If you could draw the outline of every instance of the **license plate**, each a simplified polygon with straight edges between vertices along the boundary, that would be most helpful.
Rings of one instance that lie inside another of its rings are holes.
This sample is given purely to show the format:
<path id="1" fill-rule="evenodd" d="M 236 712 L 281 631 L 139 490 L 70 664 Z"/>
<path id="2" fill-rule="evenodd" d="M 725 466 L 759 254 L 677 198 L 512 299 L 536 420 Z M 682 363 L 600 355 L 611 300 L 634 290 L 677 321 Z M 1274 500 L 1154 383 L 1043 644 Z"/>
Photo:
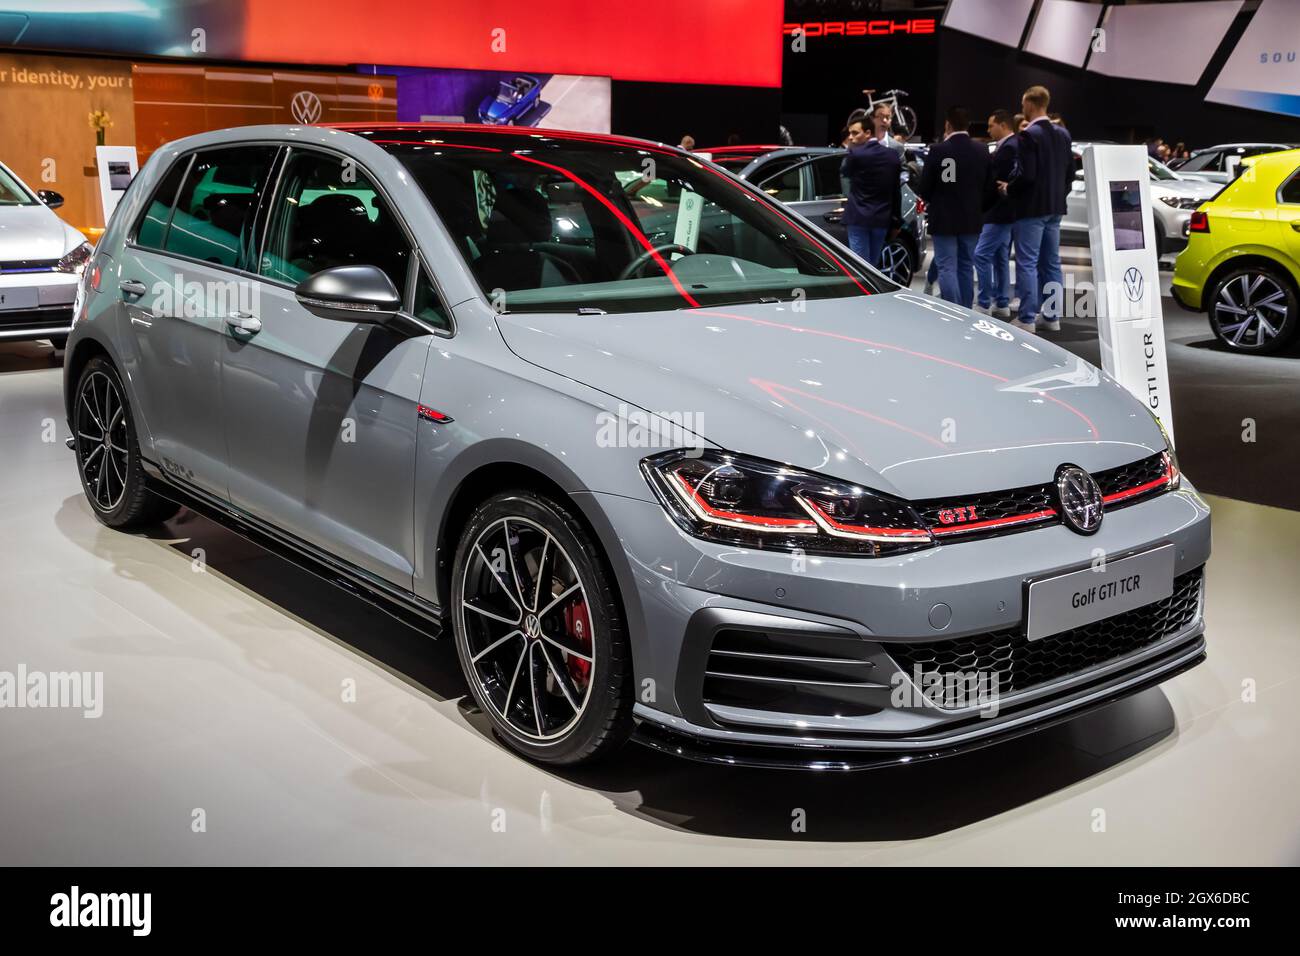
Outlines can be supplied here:
<path id="1" fill-rule="evenodd" d="M 38 290 L 33 287 L 0 287 L 0 311 L 21 310 L 30 310 L 38 307 Z"/>
<path id="2" fill-rule="evenodd" d="M 1031 581 L 1028 591 L 1027 640 L 1032 641 L 1066 631 L 1167 598 L 1172 596 L 1175 558 L 1173 543 L 1140 553 L 1048 578 Z"/>

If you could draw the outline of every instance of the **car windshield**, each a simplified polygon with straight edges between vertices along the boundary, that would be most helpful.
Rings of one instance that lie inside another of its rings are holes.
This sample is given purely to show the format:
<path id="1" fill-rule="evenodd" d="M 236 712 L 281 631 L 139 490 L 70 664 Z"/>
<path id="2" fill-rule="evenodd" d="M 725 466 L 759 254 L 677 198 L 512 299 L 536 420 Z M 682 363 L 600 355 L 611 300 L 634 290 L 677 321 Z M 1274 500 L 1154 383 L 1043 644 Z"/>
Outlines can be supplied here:
<path id="1" fill-rule="evenodd" d="M 0 165 L 0 206 L 29 205 L 34 205 L 36 201 L 16 178 L 4 167 Z"/>
<path id="2" fill-rule="evenodd" d="M 489 300 L 502 312 L 551 312 L 583 309 L 624 312 L 857 296 L 892 288 L 887 280 L 849 259 L 779 206 L 761 198 L 706 163 L 669 150 L 608 141 L 590 142 L 561 137 L 458 135 L 453 143 L 439 140 L 442 131 L 429 130 L 424 141 L 374 139 L 400 159 L 431 201 Z"/>
<path id="3" fill-rule="evenodd" d="M 1168 167 L 1156 159 L 1148 157 L 1148 162 L 1151 178 L 1156 181 L 1167 180 L 1175 180 L 1181 178 Z"/>

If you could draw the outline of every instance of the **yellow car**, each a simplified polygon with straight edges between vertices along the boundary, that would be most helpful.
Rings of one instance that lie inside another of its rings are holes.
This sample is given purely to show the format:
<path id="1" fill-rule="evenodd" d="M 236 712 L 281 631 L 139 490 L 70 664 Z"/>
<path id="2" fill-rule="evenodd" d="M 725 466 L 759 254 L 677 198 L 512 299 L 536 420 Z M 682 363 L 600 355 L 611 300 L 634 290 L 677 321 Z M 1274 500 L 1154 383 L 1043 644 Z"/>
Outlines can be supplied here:
<path id="1" fill-rule="evenodd" d="M 1258 156 L 1244 161 L 1242 174 L 1191 215 L 1188 246 L 1177 258 L 1171 294 L 1186 308 L 1207 313 L 1214 334 L 1231 350 L 1262 354 L 1280 351 L 1294 337 L 1300 318 L 1300 148 Z"/>

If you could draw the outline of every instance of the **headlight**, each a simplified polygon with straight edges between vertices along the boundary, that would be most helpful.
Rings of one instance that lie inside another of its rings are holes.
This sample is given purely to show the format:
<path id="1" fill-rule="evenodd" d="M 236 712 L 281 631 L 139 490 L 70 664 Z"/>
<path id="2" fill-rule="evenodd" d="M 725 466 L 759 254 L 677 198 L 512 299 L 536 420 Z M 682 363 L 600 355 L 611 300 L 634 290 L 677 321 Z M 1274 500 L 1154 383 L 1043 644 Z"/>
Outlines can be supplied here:
<path id="1" fill-rule="evenodd" d="M 63 256 L 56 267 L 57 271 L 68 273 L 81 274 L 94 253 L 92 247 L 88 242 L 84 242 Z"/>
<path id="2" fill-rule="evenodd" d="M 748 547 L 830 555 L 887 556 L 934 546 L 935 540 L 916 512 L 904 501 L 817 474 L 727 452 L 679 450 L 643 459 L 643 472 L 676 522 L 690 534 L 715 542 Z"/>
<path id="3" fill-rule="evenodd" d="M 1167 431 L 1158 417 L 1148 409 L 1165 442 L 1166 449 L 1163 455 L 1166 476 L 1168 480 L 1167 491 L 1176 490 L 1181 484 L 1181 474 L 1173 444 Z"/>
<path id="4" fill-rule="evenodd" d="M 1159 197 L 1161 202 L 1171 207 L 1184 210 L 1195 210 L 1202 204 L 1208 200 L 1204 199 L 1167 195 Z"/>

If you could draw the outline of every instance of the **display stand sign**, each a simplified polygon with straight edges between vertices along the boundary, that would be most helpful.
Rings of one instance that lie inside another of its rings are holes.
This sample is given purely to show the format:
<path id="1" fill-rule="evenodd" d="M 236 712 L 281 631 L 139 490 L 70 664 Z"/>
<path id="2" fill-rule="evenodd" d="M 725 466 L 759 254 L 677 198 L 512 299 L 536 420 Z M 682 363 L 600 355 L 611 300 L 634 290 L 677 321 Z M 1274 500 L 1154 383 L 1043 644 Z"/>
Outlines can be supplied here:
<path id="1" fill-rule="evenodd" d="M 1103 369 L 1153 411 L 1173 442 L 1174 430 L 1166 356 L 1155 232 L 1149 185 L 1148 155 L 1144 146 L 1093 145 L 1084 152 L 1084 172 L 1088 199 L 1089 235 L 1096 291 L 1095 295 Z"/>
<path id="2" fill-rule="evenodd" d="M 138 160 L 136 148 L 131 146 L 96 146 L 96 153 L 101 199 L 105 226 L 109 223 L 113 212 L 138 170 Z"/>

